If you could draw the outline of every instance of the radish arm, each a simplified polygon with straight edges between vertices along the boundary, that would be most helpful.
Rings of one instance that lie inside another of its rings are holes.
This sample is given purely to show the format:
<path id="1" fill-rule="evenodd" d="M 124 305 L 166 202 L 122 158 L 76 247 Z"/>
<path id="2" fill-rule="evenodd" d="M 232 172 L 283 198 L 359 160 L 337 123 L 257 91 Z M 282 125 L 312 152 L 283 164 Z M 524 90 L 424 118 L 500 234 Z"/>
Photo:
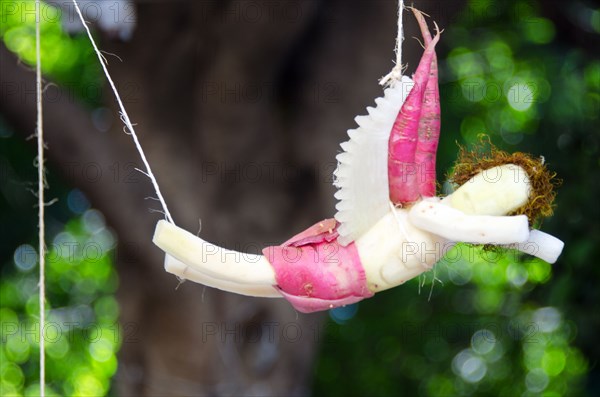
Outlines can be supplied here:
<path id="1" fill-rule="evenodd" d="M 524 215 L 507 216 L 469 215 L 436 201 L 430 200 L 424 200 L 414 205 L 409 212 L 409 221 L 419 228 L 438 235 L 452 241 L 457 241 L 478 244 L 508 244 L 526 242 L 529 236 L 528 218 Z"/>

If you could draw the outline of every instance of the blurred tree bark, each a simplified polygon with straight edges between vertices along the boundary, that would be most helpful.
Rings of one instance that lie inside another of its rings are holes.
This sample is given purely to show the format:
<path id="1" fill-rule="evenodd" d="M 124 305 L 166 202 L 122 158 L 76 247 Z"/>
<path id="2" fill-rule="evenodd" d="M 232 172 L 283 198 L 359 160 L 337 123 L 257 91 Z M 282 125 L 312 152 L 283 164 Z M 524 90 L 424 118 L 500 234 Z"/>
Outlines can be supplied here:
<path id="1" fill-rule="evenodd" d="M 130 42 L 103 40 L 101 49 L 121 56 L 123 63 L 109 56 L 109 69 L 118 86 L 177 225 L 196 232 L 202 219 L 202 237 L 228 247 L 257 252 L 265 245 L 276 244 L 317 221 L 335 214 L 331 177 L 340 143 L 347 139 L 345 131 L 354 126 L 353 116 L 365 113 L 365 107 L 382 93 L 377 80 L 391 69 L 396 28 L 396 1 L 308 1 L 245 2 L 241 1 L 140 2 L 137 6 L 137 26 Z M 285 301 L 241 297 L 187 282 L 177 289 L 177 280 L 162 270 L 163 253 L 150 243 L 157 216 L 147 212 L 159 204 L 144 199 L 154 195 L 149 180 L 132 171 L 131 163 L 142 163 L 116 117 L 109 132 L 98 131 L 88 111 L 65 94 L 45 104 L 45 130 L 53 169 L 59 170 L 75 185 L 85 191 L 119 235 L 118 267 L 121 283 L 119 295 L 124 336 L 117 378 L 118 395 L 308 395 L 314 358 L 321 337 L 322 315 L 298 315 Z M 2 99 L 0 110 L 25 136 L 34 131 L 34 98 L 21 91 Z M 18 61 L 1 46 L 2 81 L 33 88 L 33 73 L 17 66 Z M 406 12 L 404 57 L 413 71 L 421 50 L 413 36 L 417 36 L 416 24 Z M 443 27 L 451 14 L 459 9 L 458 2 L 424 2 L 418 5 Z M 104 177 L 92 180 L 82 171 L 88 163 L 100 167 Z M 111 92 L 106 92 L 106 104 L 114 104 Z"/>

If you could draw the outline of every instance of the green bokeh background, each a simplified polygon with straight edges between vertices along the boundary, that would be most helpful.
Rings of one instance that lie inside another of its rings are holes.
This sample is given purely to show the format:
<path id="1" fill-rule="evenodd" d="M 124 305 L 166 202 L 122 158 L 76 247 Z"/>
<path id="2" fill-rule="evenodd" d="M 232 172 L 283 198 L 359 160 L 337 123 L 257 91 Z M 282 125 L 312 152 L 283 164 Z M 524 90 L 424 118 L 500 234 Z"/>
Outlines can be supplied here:
<path id="1" fill-rule="evenodd" d="M 564 240 L 567 246 L 556 266 L 513 251 L 500 254 L 465 245 L 456 246 L 434 272 L 358 305 L 332 311 L 316 368 L 313 387 L 315 395 L 543 395 L 599 395 L 596 332 L 600 327 L 597 311 L 600 244 L 599 167 L 600 59 L 562 40 L 554 23 L 540 15 L 541 2 L 495 2 L 494 12 L 481 12 L 490 2 L 470 0 L 460 18 L 448 25 L 443 40 L 447 56 L 440 59 L 443 132 L 438 157 L 439 175 L 450 169 L 457 153 L 456 143 L 470 145 L 484 132 L 501 148 L 541 155 L 564 182 L 558 191 L 556 215 L 544 222 L 544 230 Z M 124 336 L 117 321 L 119 310 L 114 294 L 119 282 L 113 264 L 116 239 L 98 211 L 92 209 L 82 193 L 58 180 L 50 169 L 48 196 L 60 199 L 48 209 L 48 242 L 52 242 L 48 258 L 48 320 L 47 371 L 49 395 L 111 395 L 111 380 L 117 368 L 117 352 Z M 35 184 L 34 152 L 0 117 L 0 164 L 2 168 L 0 219 L 2 224 L 0 310 L 2 329 L 0 352 L 0 396 L 36 395 L 38 366 L 37 319 L 36 213 L 33 209 L 36 199 L 29 191 Z M 79 77 L 75 93 L 93 109 L 101 98 L 88 96 L 82 87 L 103 84 L 98 64 L 85 36 L 64 34 L 58 20 L 42 23 L 44 72 L 58 83 Z M 34 21 L 1 16 L 0 35 L 6 46 L 29 64 L 34 63 Z M 600 34 L 600 8 L 585 14 L 596 34 Z M 69 329 L 51 327 L 70 318 L 76 323 Z M 64 242 L 76 242 L 71 250 Z"/>

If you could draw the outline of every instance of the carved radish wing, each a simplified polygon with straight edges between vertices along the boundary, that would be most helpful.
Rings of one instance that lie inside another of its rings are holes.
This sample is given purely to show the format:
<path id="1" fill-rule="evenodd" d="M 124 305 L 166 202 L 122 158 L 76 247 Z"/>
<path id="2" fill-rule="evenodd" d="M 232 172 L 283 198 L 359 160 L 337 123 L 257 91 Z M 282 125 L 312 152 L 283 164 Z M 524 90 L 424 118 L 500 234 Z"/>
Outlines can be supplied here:
<path id="1" fill-rule="evenodd" d="M 337 211 L 335 218 L 340 224 L 338 229 L 339 235 L 338 241 L 343 245 L 349 244 L 369 229 L 389 211 L 388 152 L 388 143 L 391 130 L 400 109 L 412 87 L 412 80 L 404 75 L 401 81 L 384 91 L 384 96 L 375 99 L 376 107 L 367 107 L 368 115 L 355 117 L 359 128 L 348 130 L 349 140 L 341 144 L 343 152 L 337 156 L 338 166 L 334 173 L 335 179 L 334 184 L 338 189 L 334 197 L 339 200 L 336 206 Z"/>

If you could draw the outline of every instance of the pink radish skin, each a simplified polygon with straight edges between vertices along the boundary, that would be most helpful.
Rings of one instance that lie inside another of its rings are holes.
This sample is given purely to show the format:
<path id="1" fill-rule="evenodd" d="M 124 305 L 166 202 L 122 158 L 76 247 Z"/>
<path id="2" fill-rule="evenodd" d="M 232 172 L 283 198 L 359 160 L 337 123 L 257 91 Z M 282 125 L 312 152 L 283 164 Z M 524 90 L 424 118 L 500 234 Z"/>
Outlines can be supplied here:
<path id="1" fill-rule="evenodd" d="M 420 195 L 418 181 L 418 171 L 415 156 L 418 140 L 418 132 L 424 95 L 429 77 L 432 60 L 435 53 L 434 49 L 440 37 L 439 32 L 427 46 L 413 77 L 414 84 L 396 119 L 391 132 L 388 147 L 389 152 L 388 165 L 388 172 L 390 199 L 394 204 L 401 205 L 411 203 L 417 200 Z"/>
<path id="2" fill-rule="evenodd" d="M 282 244 L 282 246 L 293 246 L 297 247 L 313 243 L 319 243 L 325 241 L 330 242 L 338 238 L 337 227 L 337 222 L 334 218 L 330 218 L 317 223 L 306 230 L 292 237 Z"/>
<path id="3" fill-rule="evenodd" d="M 437 57 L 434 52 L 431 64 L 429 76 L 425 90 L 422 106 L 418 130 L 418 141 L 415 154 L 415 162 L 417 166 L 418 174 L 418 183 L 420 195 L 424 197 L 431 197 L 436 195 L 436 154 L 439 140 L 441 124 L 440 121 L 440 106 L 438 80 L 438 72 Z M 419 24 L 424 41 L 426 46 L 430 45 L 432 39 L 427 24 L 423 15 L 419 10 L 411 8 Z"/>
<path id="4" fill-rule="evenodd" d="M 366 277 L 355 243 L 344 246 L 339 245 L 337 241 L 337 223 L 333 218 L 318 223 L 279 246 L 266 247 L 262 252 L 275 270 L 277 286 L 284 297 L 299 311 L 304 313 L 325 310 L 357 302 L 365 298 L 371 297 L 374 293 L 368 289 Z"/>

